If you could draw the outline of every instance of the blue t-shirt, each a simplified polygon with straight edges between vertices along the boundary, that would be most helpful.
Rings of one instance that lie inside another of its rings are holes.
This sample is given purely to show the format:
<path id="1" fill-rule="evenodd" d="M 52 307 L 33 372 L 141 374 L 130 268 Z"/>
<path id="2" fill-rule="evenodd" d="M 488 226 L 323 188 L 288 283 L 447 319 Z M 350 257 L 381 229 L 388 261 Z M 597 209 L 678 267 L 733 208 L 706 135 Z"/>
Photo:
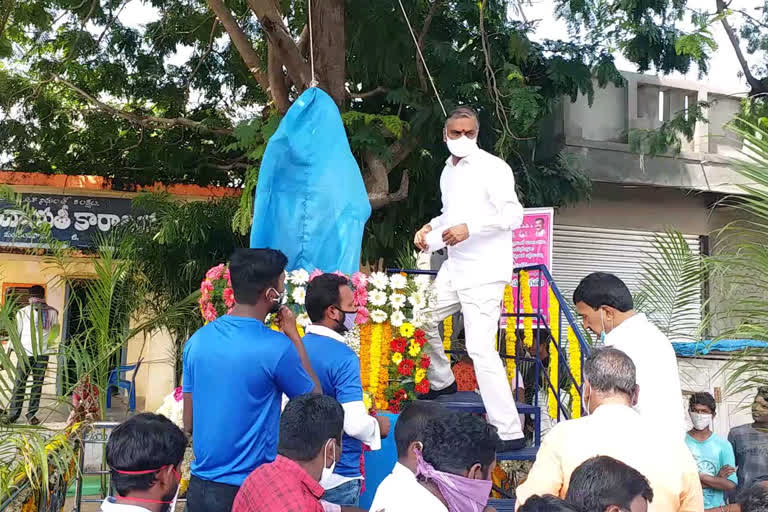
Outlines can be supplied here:
<path id="1" fill-rule="evenodd" d="M 716 477 L 722 467 L 728 465 L 736 468 L 734 451 L 730 443 L 725 439 L 713 433 L 707 440 L 701 442 L 686 434 L 686 443 L 696 461 L 699 473 Z M 704 508 L 709 509 L 725 505 L 724 491 L 710 488 L 703 486 Z M 727 478 L 734 483 L 738 483 L 737 476 L 735 473 Z"/>
<path id="2" fill-rule="evenodd" d="M 239 486 L 251 472 L 263 463 L 272 462 L 277 454 L 278 435 L 282 393 L 290 397 L 310 392 L 315 387 L 304 369 L 294 345 L 284 334 L 271 330 L 257 319 L 225 315 L 198 330 L 186 343 L 183 354 L 183 392 L 193 394 L 193 442 L 195 459 L 191 467 L 192 474 L 200 479 Z"/>
<path id="3" fill-rule="evenodd" d="M 360 372 L 360 360 L 353 350 L 341 342 L 329 337 L 308 333 L 302 339 L 313 369 L 316 373 L 324 394 L 333 397 L 341 404 L 363 400 L 363 395 Z M 360 458 L 362 451 L 362 442 L 345 434 L 342 439 L 342 453 L 335 467 L 334 473 L 347 477 L 355 478 L 361 476 L 360 467 Z"/>

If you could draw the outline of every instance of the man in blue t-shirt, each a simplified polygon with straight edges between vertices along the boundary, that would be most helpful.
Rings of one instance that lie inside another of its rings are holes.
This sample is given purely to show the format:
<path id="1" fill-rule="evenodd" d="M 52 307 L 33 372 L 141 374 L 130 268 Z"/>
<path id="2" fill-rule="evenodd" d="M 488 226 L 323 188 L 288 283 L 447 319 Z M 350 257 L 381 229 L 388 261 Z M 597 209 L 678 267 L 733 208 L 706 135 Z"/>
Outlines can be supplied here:
<path id="1" fill-rule="evenodd" d="M 360 371 L 360 359 L 344 342 L 343 333 L 353 328 L 357 312 L 352 291 L 346 278 L 335 274 L 324 274 L 313 279 L 307 287 L 305 302 L 306 310 L 313 324 L 307 327 L 304 343 L 311 363 L 316 372 L 324 394 L 334 397 L 344 408 L 344 435 L 342 441 L 342 452 L 332 474 L 320 481 L 325 491 L 323 499 L 328 502 L 344 506 L 358 506 L 362 480 L 360 468 L 360 458 L 363 444 L 368 445 L 373 451 L 381 447 L 381 438 L 387 436 L 390 426 L 388 418 L 370 416 L 364 405 Z"/>
<path id="2" fill-rule="evenodd" d="M 185 344 L 183 356 L 184 428 L 192 436 L 195 458 L 191 468 L 192 476 L 187 495 L 187 512 L 229 512 L 239 488 L 247 476 L 261 464 L 271 462 L 276 458 L 282 393 L 292 397 L 310 392 L 320 393 L 321 389 L 297 331 L 294 314 L 287 308 L 281 306 L 284 289 L 286 258 L 280 251 L 269 249 L 238 249 L 231 257 L 229 269 L 236 304 L 230 314 L 221 317 L 199 329 Z M 283 332 L 276 332 L 265 326 L 264 321 L 268 313 L 277 313 L 276 322 Z"/>
<path id="3" fill-rule="evenodd" d="M 717 510 L 725 505 L 725 492 L 730 492 L 736 488 L 737 480 L 734 451 L 730 443 L 725 439 L 713 433 L 711 429 L 716 411 L 716 404 L 712 394 L 705 392 L 699 392 L 692 395 L 689 402 L 689 412 L 694 427 L 686 436 L 686 443 L 696 461 L 703 490 L 705 510 Z"/>

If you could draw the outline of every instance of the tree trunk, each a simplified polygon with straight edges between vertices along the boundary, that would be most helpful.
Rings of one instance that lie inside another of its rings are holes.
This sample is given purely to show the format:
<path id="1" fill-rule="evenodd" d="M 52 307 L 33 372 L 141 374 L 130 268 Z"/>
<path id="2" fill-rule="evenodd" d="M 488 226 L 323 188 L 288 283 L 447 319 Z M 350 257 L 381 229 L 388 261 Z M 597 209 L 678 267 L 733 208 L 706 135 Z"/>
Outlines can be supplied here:
<path id="1" fill-rule="evenodd" d="M 332 97 L 337 105 L 341 109 L 346 98 L 346 61 L 345 0 L 312 0 L 312 31 L 316 80 L 319 82 L 320 87 Z"/>

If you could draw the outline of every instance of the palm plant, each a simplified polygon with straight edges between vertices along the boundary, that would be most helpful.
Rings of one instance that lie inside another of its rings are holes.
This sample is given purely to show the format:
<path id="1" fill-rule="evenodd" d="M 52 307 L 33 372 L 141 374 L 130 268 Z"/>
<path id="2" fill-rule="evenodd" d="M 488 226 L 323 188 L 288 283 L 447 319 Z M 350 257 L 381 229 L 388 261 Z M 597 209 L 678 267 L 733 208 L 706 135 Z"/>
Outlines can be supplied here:
<path id="1" fill-rule="evenodd" d="M 656 235 L 651 242 L 652 249 L 648 254 L 649 259 L 642 266 L 642 273 L 640 289 L 635 297 L 635 309 L 644 312 L 668 338 L 674 341 L 698 340 L 703 329 L 701 322 L 703 306 L 701 300 L 702 290 L 705 282 L 706 262 L 702 256 L 692 250 L 680 231 L 669 229 L 665 233 Z"/>

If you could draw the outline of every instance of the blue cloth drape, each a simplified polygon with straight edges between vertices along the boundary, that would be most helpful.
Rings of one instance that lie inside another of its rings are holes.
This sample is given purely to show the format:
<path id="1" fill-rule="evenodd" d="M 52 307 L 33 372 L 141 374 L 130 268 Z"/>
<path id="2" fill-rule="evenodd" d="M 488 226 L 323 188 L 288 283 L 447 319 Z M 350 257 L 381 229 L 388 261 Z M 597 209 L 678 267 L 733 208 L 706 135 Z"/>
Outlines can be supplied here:
<path id="1" fill-rule="evenodd" d="M 339 110 L 330 96 L 316 86 L 307 90 L 295 101 L 268 142 L 259 173 L 254 206 L 254 214 L 250 246 L 254 248 L 267 247 L 281 250 L 288 256 L 288 270 L 303 268 L 309 271 L 320 269 L 327 272 L 339 270 L 349 275 L 359 269 L 363 230 L 371 211 L 370 205 L 358 165 L 351 152 Z"/>

